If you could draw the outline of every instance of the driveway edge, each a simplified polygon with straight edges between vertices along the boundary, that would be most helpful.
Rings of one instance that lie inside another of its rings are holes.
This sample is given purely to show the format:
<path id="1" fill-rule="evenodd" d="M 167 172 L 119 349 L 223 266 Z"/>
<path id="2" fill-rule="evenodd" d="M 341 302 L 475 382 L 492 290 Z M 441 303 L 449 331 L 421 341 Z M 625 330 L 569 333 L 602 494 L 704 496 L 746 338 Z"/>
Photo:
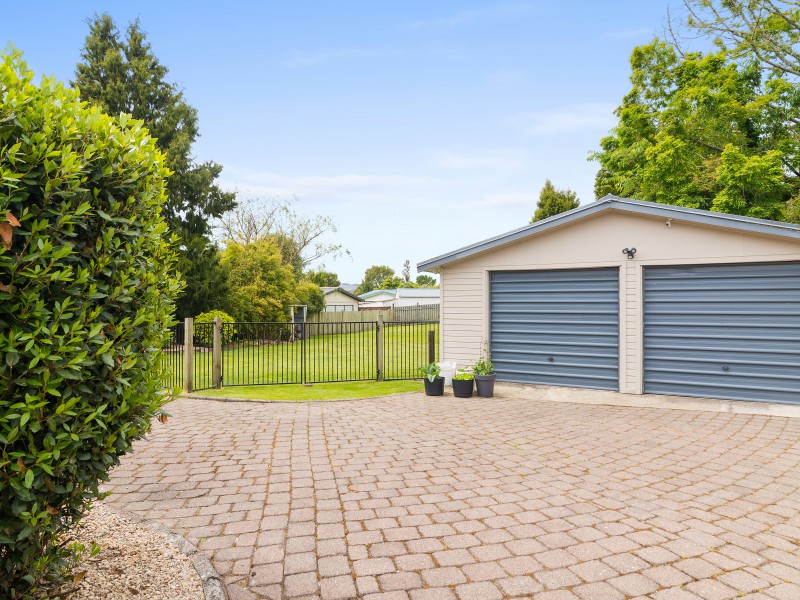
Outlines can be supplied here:
<path id="1" fill-rule="evenodd" d="M 630 394 L 603 390 L 511 383 L 496 383 L 496 389 L 501 397 L 528 399 L 534 400 L 620 407 L 665 409 L 765 416 L 776 417 L 800 418 L 800 405 L 794 405 L 765 402 L 728 400 L 709 398 L 702 398 L 645 394 Z"/>
<path id="2" fill-rule="evenodd" d="M 195 394 L 180 394 L 176 397 L 179 398 L 219 401 L 220 402 L 236 402 L 251 403 L 274 404 L 292 404 L 315 403 L 331 403 L 346 402 L 364 400 L 376 400 L 413 395 L 422 393 L 422 390 L 419 391 L 401 392 L 400 393 L 380 396 L 371 396 L 359 398 L 345 398 L 322 400 L 308 399 L 310 400 L 285 400 L 263 399 L 253 399 L 230 397 L 214 396 Z"/>
<path id="3" fill-rule="evenodd" d="M 107 509 L 135 522 L 141 526 L 158 534 L 168 543 L 173 546 L 182 554 L 191 560 L 195 570 L 202 583 L 205 600 L 229 600 L 229 597 L 219 575 L 208 558 L 196 547 L 181 536 L 172 532 L 163 524 L 149 520 L 129 511 L 104 503 Z"/>

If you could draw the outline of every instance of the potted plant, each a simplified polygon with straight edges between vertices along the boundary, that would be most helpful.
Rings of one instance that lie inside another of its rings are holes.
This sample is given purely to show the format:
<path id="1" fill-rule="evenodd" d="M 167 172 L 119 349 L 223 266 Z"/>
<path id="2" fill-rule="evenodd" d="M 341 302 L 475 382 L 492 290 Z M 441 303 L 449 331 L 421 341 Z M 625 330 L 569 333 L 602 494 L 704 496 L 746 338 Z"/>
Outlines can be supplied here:
<path id="1" fill-rule="evenodd" d="M 483 351 L 479 359 L 473 366 L 473 371 L 477 394 L 480 397 L 492 397 L 493 393 L 496 376 L 493 363 L 490 361 L 487 344 L 484 344 Z"/>
<path id="2" fill-rule="evenodd" d="M 469 367 L 468 369 L 458 371 L 454 376 L 452 384 L 453 388 L 454 396 L 460 398 L 469 398 L 473 396 L 474 380 L 474 376 Z"/>
<path id="3" fill-rule="evenodd" d="M 424 374 L 424 380 L 425 394 L 429 396 L 442 396 L 444 393 L 444 378 L 440 376 L 441 368 L 435 363 L 430 363 L 427 365 L 418 369 Z"/>

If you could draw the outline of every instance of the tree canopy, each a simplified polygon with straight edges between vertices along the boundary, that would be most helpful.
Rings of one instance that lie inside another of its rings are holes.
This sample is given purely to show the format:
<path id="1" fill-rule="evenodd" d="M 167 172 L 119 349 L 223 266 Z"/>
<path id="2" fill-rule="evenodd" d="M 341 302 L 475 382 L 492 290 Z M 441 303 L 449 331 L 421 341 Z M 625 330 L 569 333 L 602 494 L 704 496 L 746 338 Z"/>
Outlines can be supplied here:
<path id="1" fill-rule="evenodd" d="M 172 173 L 167 182 L 167 200 L 163 209 L 163 214 L 171 230 L 179 236 L 179 269 L 187 283 L 185 291 L 178 301 L 178 316 L 188 316 L 209 309 L 224 292 L 224 277 L 219 273 L 217 250 L 211 239 L 211 221 L 221 216 L 236 205 L 235 194 L 223 191 L 216 183 L 223 167 L 213 162 L 196 163 L 192 155 L 192 147 L 199 135 L 197 110 L 188 104 L 178 86 L 167 81 L 168 69 L 155 56 L 138 19 L 129 24 L 123 38 L 110 15 L 104 13 L 92 19 L 81 55 L 82 61 L 77 65 L 73 84 L 79 88 L 81 98 L 101 107 L 104 112 L 113 115 L 125 113 L 143 121 L 160 150 L 164 153 L 166 166 Z"/>
<path id="2" fill-rule="evenodd" d="M 373 265 L 366 270 L 362 281 L 356 291 L 356 295 L 363 294 L 376 289 L 379 289 L 384 280 L 395 275 L 395 271 L 391 267 L 384 265 Z"/>
<path id="3" fill-rule="evenodd" d="M 535 213 L 531 221 L 531 223 L 545 219 L 578 207 L 580 203 L 576 193 L 569 189 L 560 190 L 555 188 L 550 180 L 548 179 L 541 190 Z"/>
<path id="4" fill-rule="evenodd" d="M 288 320 L 288 306 L 295 303 L 296 297 L 294 292 L 296 283 L 294 273 L 290 265 L 285 263 L 278 248 L 274 242 L 268 239 L 261 239 L 249 244 L 229 243 L 222 253 L 222 266 L 227 271 L 231 286 L 224 307 L 226 311 L 240 321 L 284 322 Z"/>
<path id="5" fill-rule="evenodd" d="M 616 111 L 619 123 L 601 142 L 601 150 L 592 155 L 601 165 L 594 185 L 597 198 L 609 193 L 665 203 L 778 220 L 795 218 L 800 166 L 795 122 L 800 96 L 797 86 L 778 75 L 765 73 L 754 60 L 734 61 L 726 50 L 706 54 L 698 52 L 681 55 L 673 46 L 659 39 L 635 49 L 631 57 L 632 88 Z"/>
<path id="6" fill-rule="evenodd" d="M 755 58 L 762 67 L 789 76 L 800 77 L 800 4 L 795 0 L 685 0 L 684 4 L 688 12 L 687 25 L 694 30 L 715 40 L 718 45 L 730 51 L 734 57 Z"/>
<path id="7" fill-rule="evenodd" d="M 437 287 L 438 283 L 435 277 L 428 275 L 421 274 L 416 277 L 416 282 L 419 287 Z"/>
<path id="8" fill-rule="evenodd" d="M 383 280 L 377 289 L 385 289 L 383 290 L 402 288 L 416 288 L 417 286 L 415 283 L 405 280 L 402 276 L 392 275 Z"/>
<path id="9" fill-rule="evenodd" d="M 281 249 L 284 260 L 300 271 L 324 257 L 335 257 L 347 252 L 340 243 L 331 240 L 331 236 L 337 234 L 338 228 L 331 216 L 317 215 L 310 217 L 299 214 L 294 207 L 296 199 L 289 200 L 277 199 L 267 200 L 249 199 L 243 201 L 224 216 L 220 221 L 220 228 L 225 239 L 242 244 L 247 244 L 263 238 L 272 238 Z"/>
<path id="10" fill-rule="evenodd" d="M 324 270 L 321 266 L 320 268 L 306 272 L 305 278 L 321 287 L 337 287 L 341 285 L 340 277 L 335 273 Z"/>

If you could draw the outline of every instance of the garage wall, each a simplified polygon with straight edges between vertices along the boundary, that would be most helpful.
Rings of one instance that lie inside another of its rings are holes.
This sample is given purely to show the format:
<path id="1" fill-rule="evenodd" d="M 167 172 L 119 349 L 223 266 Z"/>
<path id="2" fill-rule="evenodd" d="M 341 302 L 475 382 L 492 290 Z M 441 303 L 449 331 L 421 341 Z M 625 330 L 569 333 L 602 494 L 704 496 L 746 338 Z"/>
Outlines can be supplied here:
<path id="1" fill-rule="evenodd" d="M 668 228 L 665 219 L 610 211 L 441 267 L 442 307 L 441 357 L 447 360 L 455 360 L 459 367 L 473 363 L 479 356 L 483 341 L 489 338 L 489 272 L 495 270 L 585 268 L 600 267 L 620 267 L 620 390 L 629 393 L 642 393 L 643 350 L 642 345 L 642 268 L 647 265 L 735 263 L 757 261 L 766 262 L 800 260 L 800 243 L 791 240 L 698 225 L 672 219 Z M 637 247 L 636 259 L 629 260 L 622 253 L 622 248 Z"/>

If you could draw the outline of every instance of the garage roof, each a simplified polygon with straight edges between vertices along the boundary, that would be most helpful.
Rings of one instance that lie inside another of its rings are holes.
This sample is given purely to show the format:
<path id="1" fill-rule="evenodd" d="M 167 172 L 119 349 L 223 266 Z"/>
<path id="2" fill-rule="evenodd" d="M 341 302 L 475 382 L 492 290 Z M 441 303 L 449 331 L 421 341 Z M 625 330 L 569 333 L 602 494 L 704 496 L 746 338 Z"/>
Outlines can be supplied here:
<path id="1" fill-rule="evenodd" d="M 673 219 L 753 233 L 792 238 L 800 241 L 800 225 L 689 208 L 665 204 L 649 202 L 608 195 L 598 201 L 482 241 L 418 263 L 417 271 L 430 271 L 440 266 L 517 241 L 578 220 L 609 210 Z"/>

